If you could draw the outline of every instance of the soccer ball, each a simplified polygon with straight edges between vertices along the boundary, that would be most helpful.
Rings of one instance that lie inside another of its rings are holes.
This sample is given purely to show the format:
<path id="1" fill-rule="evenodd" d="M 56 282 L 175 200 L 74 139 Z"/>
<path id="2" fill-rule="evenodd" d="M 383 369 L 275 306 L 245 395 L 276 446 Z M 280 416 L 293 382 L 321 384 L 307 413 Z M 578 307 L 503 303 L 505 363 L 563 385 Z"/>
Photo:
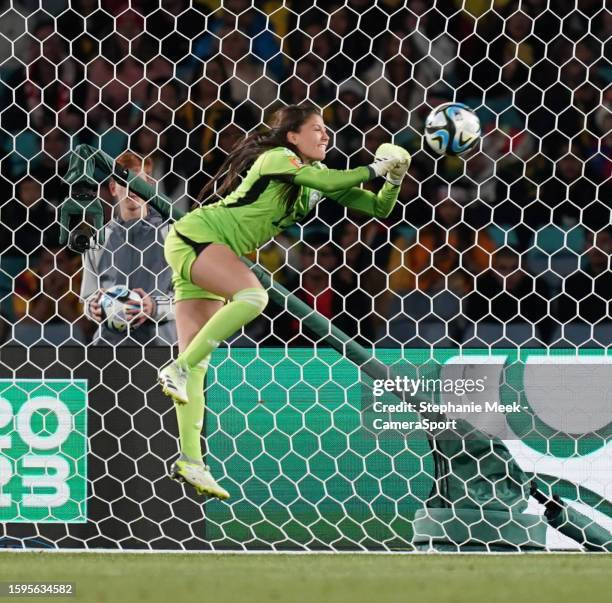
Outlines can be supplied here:
<path id="1" fill-rule="evenodd" d="M 461 155 L 472 149 L 477 143 L 481 134 L 481 128 L 479 119 L 472 109 L 461 103 L 451 102 L 440 105 L 431 111 L 425 122 L 425 138 L 430 148 L 435 152 L 442 155 Z"/>
<path id="2" fill-rule="evenodd" d="M 142 298 L 137 292 L 131 290 L 123 285 L 116 285 L 106 290 L 101 296 L 100 303 L 107 324 L 110 330 L 119 333 L 125 332 L 129 324 L 126 318 L 125 311 L 126 307 L 131 307 L 138 308 L 141 306 Z"/>

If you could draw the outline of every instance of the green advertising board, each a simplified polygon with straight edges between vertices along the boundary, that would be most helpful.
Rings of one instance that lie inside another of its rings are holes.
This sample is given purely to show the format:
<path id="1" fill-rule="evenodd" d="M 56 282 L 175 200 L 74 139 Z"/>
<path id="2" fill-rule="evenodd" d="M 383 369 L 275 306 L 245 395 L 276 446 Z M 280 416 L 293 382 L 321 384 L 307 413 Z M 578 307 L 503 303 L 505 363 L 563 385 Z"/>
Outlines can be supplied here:
<path id="1" fill-rule="evenodd" d="M 232 349 L 220 349 L 215 352 L 208 381 L 206 428 L 207 460 L 214 475 L 227 476 L 223 483 L 231 492 L 230 504 L 209 504 L 206 508 L 206 539 L 229 548 L 242 544 L 295 548 L 296 543 L 313 548 L 355 549 L 356 542 L 368 548 L 386 547 L 404 549 L 409 546 L 412 519 L 431 491 L 433 470 L 431 450 L 423 432 L 412 433 L 404 440 L 377 441 L 364 435 L 361 425 L 361 385 L 359 368 L 332 349 L 298 349 Z M 384 362 L 398 358 L 394 350 L 380 356 Z"/>
<path id="2" fill-rule="evenodd" d="M 417 431 L 402 439 L 368 437 L 362 428 L 362 375 L 355 365 L 332 349 L 299 349 L 217 349 L 209 372 L 205 428 L 208 464 L 232 495 L 229 504 L 206 504 L 206 539 L 224 547 L 295 548 L 296 543 L 307 548 L 355 549 L 356 545 L 374 550 L 380 548 L 400 550 L 410 548 L 413 517 L 431 494 L 435 462 L 425 432 Z M 521 383 L 524 364 L 544 355 L 576 358 L 576 350 L 483 349 L 399 350 L 376 350 L 376 357 L 388 366 L 420 365 L 433 361 L 442 365 L 459 356 L 496 357 L 507 367 L 517 367 L 507 373 L 518 382 L 515 388 L 504 382 L 500 392 L 501 400 L 511 402 L 513 395 L 524 395 Z M 569 439 L 554 436 L 538 422 L 538 438 L 518 432 L 515 437 L 535 453 L 563 462 L 566 457 L 578 458 L 608 444 L 609 437 Z M 579 356 L 606 356 L 605 350 L 584 350 Z"/>
<path id="3" fill-rule="evenodd" d="M 0 379 L 0 522 L 27 522 L 50 523 L 60 522 L 83 523 L 87 517 L 86 499 L 87 491 L 87 380 L 33 379 Z"/>

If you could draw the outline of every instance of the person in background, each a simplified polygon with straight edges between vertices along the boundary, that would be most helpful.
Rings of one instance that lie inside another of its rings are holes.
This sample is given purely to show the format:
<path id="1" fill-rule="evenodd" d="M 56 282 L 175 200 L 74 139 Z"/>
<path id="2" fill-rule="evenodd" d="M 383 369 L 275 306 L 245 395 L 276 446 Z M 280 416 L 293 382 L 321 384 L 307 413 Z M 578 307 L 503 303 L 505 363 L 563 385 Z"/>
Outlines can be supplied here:
<path id="1" fill-rule="evenodd" d="M 586 245 L 585 255 L 587 264 L 583 269 L 575 272 L 566 278 L 563 293 L 557 300 L 556 309 L 556 317 L 562 323 L 573 321 L 579 321 L 594 324 L 600 321 L 612 321 L 610 294 L 612 287 L 612 273 L 610 265 L 610 258 L 612 254 L 612 226 L 608 226 L 595 234 L 589 233 Z"/>
<path id="2" fill-rule="evenodd" d="M 368 221 L 363 225 L 355 213 L 346 220 L 338 225 L 338 240 L 340 255 L 339 265 L 332 275 L 332 287 L 340 298 L 340 308 L 337 315 L 339 321 L 338 325 L 347 335 L 357 338 L 364 346 L 375 339 L 375 306 L 377 297 L 386 287 L 386 276 L 377 268 L 379 243 L 387 233 L 378 221 Z"/>
<path id="3" fill-rule="evenodd" d="M 88 321 L 84 318 L 81 301 L 77 293 L 80 276 L 78 259 L 65 248 L 51 246 L 47 241 L 33 256 L 32 268 L 21 273 L 14 281 L 14 293 L 13 297 L 16 325 L 20 326 L 14 337 L 20 341 L 30 341 L 41 337 L 56 345 L 69 340 L 82 341 L 88 329 Z"/>
<path id="4" fill-rule="evenodd" d="M 47 243 L 52 242 L 55 237 L 49 235 L 55 216 L 54 207 L 42 198 L 42 186 L 35 180 L 26 176 L 16 186 L 15 195 L 0 207 L 0 279 L 0 314 L 9 325 L 15 322 L 16 299 L 14 295 L 14 280 L 30 266 L 34 266 L 37 261 L 36 255 L 42 248 L 43 240 Z M 31 293 L 36 287 L 30 272 L 29 283 L 26 289 Z"/>
<path id="5" fill-rule="evenodd" d="M 382 302 L 382 315 L 387 316 L 395 313 L 390 306 L 398 301 L 398 297 L 409 296 L 408 311 L 413 310 L 416 299 L 424 300 L 429 308 L 429 299 L 447 288 L 453 291 L 457 297 L 461 298 L 470 291 L 473 279 L 469 275 L 479 276 L 490 266 L 490 255 L 496 245 L 484 229 L 476 231 L 467 225 L 462 218 L 462 208 L 459 203 L 466 201 L 466 193 L 464 189 L 456 187 L 451 190 L 449 197 L 447 187 L 443 186 L 437 190 L 438 201 L 435 207 L 434 219 L 419 230 L 418 238 L 400 233 L 393 240 L 386 271 L 389 275 L 389 289 Z"/>
<path id="6" fill-rule="evenodd" d="M 83 257 L 83 276 L 81 292 L 87 318 L 100 324 L 94 343 L 116 345 L 126 344 L 173 345 L 176 341 L 171 272 L 164 259 L 163 247 L 169 226 L 159 214 L 142 199 L 114 180 L 109 183 L 109 191 L 117 204 L 113 218 L 106 227 L 105 242 L 100 248 L 87 251 Z M 126 311 L 130 321 L 128 329 L 121 333 L 113 331 L 105 324 L 100 299 L 105 290 L 116 285 L 124 285 L 142 296 L 141 308 Z M 122 166 L 137 173 L 143 171 L 146 177 L 150 176 L 153 167 L 151 159 L 143 160 L 137 155 L 128 151 L 121 155 L 117 161 Z"/>
<path id="7" fill-rule="evenodd" d="M 465 315 L 473 322 L 485 322 L 506 324 L 519 322 L 535 324 L 543 338 L 547 340 L 550 333 L 549 304 L 550 290 L 543 278 L 532 275 L 521 267 L 519 254 L 508 247 L 501 247 L 492 255 L 492 267 L 477 277 L 475 289 L 463 299 Z"/>
<path id="8" fill-rule="evenodd" d="M 296 291 L 296 296 L 328 319 L 339 319 L 338 314 L 342 312 L 342 299 L 333 286 L 333 275 L 339 264 L 340 256 L 338 247 L 329 240 L 329 235 L 316 231 L 305 235 L 299 254 L 299 263 L 300 271 L 295 281 L 289 286 Z M 292 317 L 290 322 L 287 340 L 290 345 L 297 346 L 303 346 L 312 344 L 312 335 L 303 332 L 300 321 Z"/>

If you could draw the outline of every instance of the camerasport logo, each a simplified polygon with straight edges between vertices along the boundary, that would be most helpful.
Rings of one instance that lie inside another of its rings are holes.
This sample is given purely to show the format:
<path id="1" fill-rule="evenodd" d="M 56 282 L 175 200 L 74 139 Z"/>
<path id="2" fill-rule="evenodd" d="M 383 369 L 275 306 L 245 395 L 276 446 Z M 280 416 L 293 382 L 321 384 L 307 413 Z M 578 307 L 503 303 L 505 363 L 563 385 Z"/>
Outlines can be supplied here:
<path id="1" fill-rule="evenodd" d="M 86 521 L 87 387 L 87 380 L 0 380 L 0 522 L 70 522 L 78 523 Z"/>

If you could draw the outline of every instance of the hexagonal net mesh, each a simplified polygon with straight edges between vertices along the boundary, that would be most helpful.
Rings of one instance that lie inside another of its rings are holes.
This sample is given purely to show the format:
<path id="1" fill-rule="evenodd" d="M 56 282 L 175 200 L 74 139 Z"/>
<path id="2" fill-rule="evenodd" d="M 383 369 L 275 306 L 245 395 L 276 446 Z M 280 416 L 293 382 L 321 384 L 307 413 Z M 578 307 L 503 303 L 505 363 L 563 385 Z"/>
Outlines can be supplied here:
<path id="1" fill-rule="evenodd" d="M 32 2 L 0 2 L 0 339 L 3 343 L 0 362 L 0 546 L 80 548 L 374 550 L 429 548 L 556 548 L 589 544 L 589 521 L 576 528 L 578 544 L 544 526 L 543 509 L 528 493 L 532 479 L 546 498 L 556 494 L 602 526 L 610 526 L 612 475 L 609 463 L 606 366 L 612 335 L 610 307 L 612 234 L 610 208 L 610 65 L 604 56 L 612 17 L 599 0 L 497 2 L 350 0 L 303 3 L 291 0 Z M 284 287 L 347 336 L 344 346 L 329 347 L 327 321 L 314 333 L 283 299 L 214 352 L 208 376 L 204 430 L 207 464 L 231 494 L 229 502 L 202 501 L 167 478 L 167 464 L 179 453 L 175 412 L 156 386 L 156 371 L 171 357 L 176 340 L 170 273 L 161 251 L 170 220 L 150 207 L 144 218 L 119 182 L 105 174 L 94 186 L 106 226 L 100 247 L 79 255 L 60 243 L 59 207 L 71 191 L 64 179 L 72 151 L 82 143 L 101 150 L 150 181 L 182 211 L 188 211 L 238 139 L 264 124 L 276 107 L 308 100 L 321 108 L 332 139 L 325 164 L 341 170 L 369 164 L 379 143 L 390 141 L 409 149 L 414 159 L 393 212 L 385 219 L 369 218 L 328 199 L 249 257 Z M 400 373 L 425 365 L 495 366 L 499 400 L 526 400 L 532 412 L 528 428 L 508 421 L 498 438 L 438 440 L 421 429 L 384 438 L 364 432 L 368 372 L 348 358 L 351 345 Z M 461 101 L 476 110 L 484 131 L 479 148 L 464 158 L 435 156 L 423 143 L 423 121 L 432 108 L 447 101 Z M 95 322 L 87 310 L 98 289 L 115 285 L 143 289 L 156 308 L 139 328 L 121 332 Z"/>

